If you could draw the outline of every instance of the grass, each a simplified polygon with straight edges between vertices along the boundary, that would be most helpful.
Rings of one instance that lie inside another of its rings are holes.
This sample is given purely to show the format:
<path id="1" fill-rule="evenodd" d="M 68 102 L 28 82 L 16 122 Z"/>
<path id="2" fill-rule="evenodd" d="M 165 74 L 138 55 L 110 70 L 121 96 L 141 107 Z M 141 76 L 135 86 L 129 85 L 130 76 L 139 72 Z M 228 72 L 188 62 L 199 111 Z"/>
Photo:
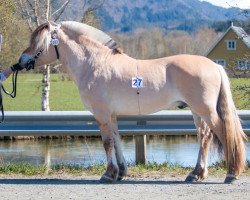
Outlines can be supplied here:
<path id="1" fill-rule="evenodd" d="M 46 170 L 46 166 L 35 166 L 25 162 L 22 162 L 18 163 L 9 163 L 2 165 L 1 164 L 0 170 L 0 174 L 20 174 L 29 176 L 41 174 L 45 174 Z"/>
<path id="2" fill-rule="evenodd" d="M 18 74 L 17 97 L 14 99 L 10 98 L 4 95 L 4 107 L 6 111 L 40 111 L 41 109 L 42 80 L 42 74 Z M 67 80 L 64 81 L 60 80 L 60 76 L 57 74 L 51 74 L 51 78 L 50 101 L 50 110 L 82 110 L 85 108 L 81 102 L 79 93 L 73 81 Z M 12 87 L 10 78 L 4 82 L 4 85 L 7 89 Z"/>
<path id="3" fill-rule="evenodd" d="M 237 108 L 240 109 L 244 109 L 249 110 L 250 108 L 250 78 L 232 78 L 231 81 L 231 86 L 233 94 L 233 97 Z"/>
<path id="4" fill-rule="evenodd" d="M 132 177 L 143 176 L 161 176 L 165 175 L 174 176 L 184 176 L 188 174 L 192 169 L 191 167 L 183 167 L 177 164 L 171 164 L 165 163 L 161 164 L 153 163 L 149 163 L 146 165 L 141 164 L 137 165 L 129 166 L 128 172 L 128 176 L 134 176 Z M 85 168 L 78 165 L 70 165 L 58 164 L 52 166 L 48 173 L 49 175 L 62 174 L 67 174 L 79 176 L 80 175 L 96 175 L 101 176 L 105 172 L 106 166 L 103 164 L 99 165 L 95 165 Z M 47 170 L 45 165 L 41 166 L 33 165 L 23 162 L 18 163 L 11 163 L 1 164 L 0 169 L 0 174 L 10 175 L 12 174 L 29 176 L 38 175 L 47 175 Z M 225 163 L 218 163 L 208 168 L 210 176 L 225 176 L 226 172 L 226 168 Z M 250 169 L 249 168 L 242 174 L 250 177 Z"/>
<path id="5" fill-rule="evenodd" d="M 14 100 L 4 95 L 4 107 L 6 111 L 37 111 L 41 110 L 42 76 L 41 74 L 19 74 L 18 79 L 17 92 L 17 96 Z M 50 110 L 82 110 L 85 108 L 81 102 L 79 93 L 73 81 L 65 79 L 63 82 L 61 78 L 62 75 L 56 74 L 51 74 L 50 104 Z M 240 78 L 238 79 L 235 78 L 231 79 L 233 94 L 237 109 L 250 109 L 250 79 L 244 78 Z M 11 78 L 10 78 L 3 83 L 6 88 L 11 88 Z"/>

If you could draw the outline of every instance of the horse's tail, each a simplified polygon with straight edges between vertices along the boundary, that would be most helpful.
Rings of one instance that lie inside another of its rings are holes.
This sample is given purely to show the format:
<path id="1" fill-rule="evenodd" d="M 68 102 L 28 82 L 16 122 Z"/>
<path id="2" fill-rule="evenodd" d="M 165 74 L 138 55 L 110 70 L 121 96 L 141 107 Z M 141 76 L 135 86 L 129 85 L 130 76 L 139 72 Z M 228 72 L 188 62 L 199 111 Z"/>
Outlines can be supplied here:
<path id="1" fill-rule="evenodd" d="M 221 76 L 221 86 L 217 106 L 218 113 L 223 123 L 223 138 L 225 139 L 224 144 L 224 150 L 226 161 L 230 170 L 237 176 L 245 169 L 246 165 L 246 157 L 244 141 L 247 137 L 243 131 L 241 124 L 235 105 L 233 101 L 232 94 L 230 88 L 230 83 L 227 75 L 225 71 L 222 66 L 218 66 Z"/>

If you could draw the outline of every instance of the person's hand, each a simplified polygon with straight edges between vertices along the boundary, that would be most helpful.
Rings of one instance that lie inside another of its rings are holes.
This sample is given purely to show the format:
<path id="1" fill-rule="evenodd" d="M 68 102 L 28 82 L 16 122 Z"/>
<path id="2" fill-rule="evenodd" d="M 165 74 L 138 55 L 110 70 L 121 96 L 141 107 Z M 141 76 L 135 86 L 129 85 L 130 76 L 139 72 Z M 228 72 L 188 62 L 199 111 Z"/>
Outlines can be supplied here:
<path id="1" fill-rule="evenodd" d="M 25 68 L 18 63 L 14 64 L 12 67 L 11 65 L 11 69 L 14 73 L 14 71 L 20 71 L 24 69 Z"/>

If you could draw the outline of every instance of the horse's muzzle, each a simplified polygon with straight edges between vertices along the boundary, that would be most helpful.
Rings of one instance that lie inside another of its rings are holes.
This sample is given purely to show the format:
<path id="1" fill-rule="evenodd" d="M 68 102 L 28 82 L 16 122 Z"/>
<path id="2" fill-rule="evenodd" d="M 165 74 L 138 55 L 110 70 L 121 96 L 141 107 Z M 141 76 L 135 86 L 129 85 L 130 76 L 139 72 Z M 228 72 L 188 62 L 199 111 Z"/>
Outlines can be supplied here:
<path id="1" fill-rule="evenodd" d="M 19 58 L 19 64 L 28 71 L 29 70 L 34 69 L 35 63 L 35 58 L 25 54 L 21 54 L 23 55 Z"/>
<path id="2" fill-rule="evenodd" d="M 25 67 L 27 71 L 32 70 L 30 69 L 34 69 L 35 63 L 35 59 L 30 59 Z"/>

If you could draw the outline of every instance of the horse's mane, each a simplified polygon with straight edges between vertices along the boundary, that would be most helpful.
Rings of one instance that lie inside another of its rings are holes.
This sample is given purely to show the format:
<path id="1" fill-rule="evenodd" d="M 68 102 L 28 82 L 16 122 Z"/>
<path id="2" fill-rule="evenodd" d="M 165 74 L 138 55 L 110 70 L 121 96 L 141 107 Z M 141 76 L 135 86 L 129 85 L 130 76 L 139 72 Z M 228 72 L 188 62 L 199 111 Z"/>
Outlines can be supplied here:
<path id="1" fill-rule="evenodd" d="M 49 44 L 48 45 L 48 41 L 45 40 L 46 36 L 45 38 L 46 35 L 42 34 L 45 33 L 42 31 L 46 28 L 48 28 L 48 24 L 46 23 L 44 23 L 42 24 L 36 28 L 34 32 L 31 35 L 30 39 L 30 43 L 31 47 L 34 44 L 36 49 L 43 48 L 47 49 Z"/>
<path id="2" fill-rule="evenodd" d="M 105 46 L 106 46 L 112 50 L 113 50 L 114 53 L 122 53 L 122 51 L 119 47 L 117 43 L 108 35 L 100 30 L 86 24 L 81 23 L 72 21 L 63 21 L 65 22 L 61 22 L 61 26 L 66 29 L 71 30 L 80 35 L 83 35 L 88 37 L 99 42 Z"/>
<path id="3" fill-rule="evenodd" d="M 77 34 L 86 36 L 101 43 L 102 45 L 106 46 L 111 49 L 114 53 L 122 53 L 122 51 L 119 47 L 117 43 L 108 35 L 100 30 L 97 29 L 88 25 L 82 23 L 71 21 L 63 21 L 65 22 L 61 22 L 61 27 L 65 29 L 70 30 L 76 33 Z M 30 45 L 35 45 L 36 49 L 37 49 L 41 48 L 48 49 L 49 44 L 47 40 L 46 41 L 46 36 L 43 31 L 46 28 L 48 28 L 48 23 L 43 23 L 32 33 L 30 41 Z M 54 25 L 57 25 L 52 22 L 50 22 Z"/>

